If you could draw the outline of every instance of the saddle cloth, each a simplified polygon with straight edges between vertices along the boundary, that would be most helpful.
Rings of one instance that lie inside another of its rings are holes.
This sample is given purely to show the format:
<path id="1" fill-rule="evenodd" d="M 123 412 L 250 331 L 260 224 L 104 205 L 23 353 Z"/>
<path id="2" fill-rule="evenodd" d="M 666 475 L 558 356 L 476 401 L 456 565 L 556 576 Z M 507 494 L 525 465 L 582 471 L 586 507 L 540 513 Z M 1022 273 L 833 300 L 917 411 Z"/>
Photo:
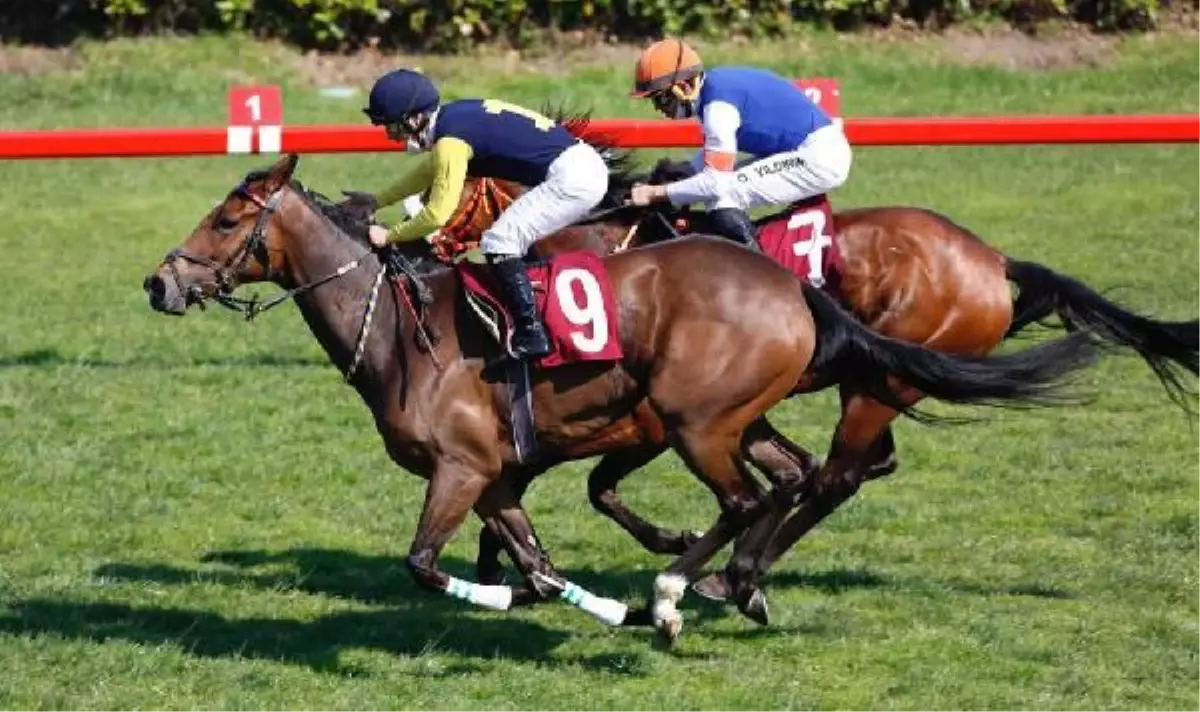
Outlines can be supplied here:
<path id="1" fill-rule="evenodd" d="M 841 270 L 843 259 L 835 230 L 831 206 L 827 196 L 822 194 L 796 203 L 778 216 L 758 226 L 758 238 L 763 252 L 787 268 L 799 277 L 818 287 L 823 287 Z"/>
<path id="2" fill-rule="evenodd" d="M 618 312 L 612 288 L 602 260 L 591 252 L 578 251 L 556 255 L 547 262 L 528 263 L 526 269 L 533 286 L 538 315 L 545 324 L 552 350 L 535 364 L 547 368 L 583 361 L 618 361 L 623 355 L 618 336 Z M 512 328 L 512 318 L 489 267 L 461 260 L 455 266 L 473 310 L 507 352 Z"/>

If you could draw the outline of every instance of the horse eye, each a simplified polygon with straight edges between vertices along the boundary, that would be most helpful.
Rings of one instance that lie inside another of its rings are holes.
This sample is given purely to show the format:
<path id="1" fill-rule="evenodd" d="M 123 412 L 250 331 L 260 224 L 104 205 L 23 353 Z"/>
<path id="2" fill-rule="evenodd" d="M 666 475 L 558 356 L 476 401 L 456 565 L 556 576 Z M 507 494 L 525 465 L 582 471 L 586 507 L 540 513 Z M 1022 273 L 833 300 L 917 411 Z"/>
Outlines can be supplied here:
<path id="1" fill-rule="evenodd" d="M 218 220 L 216 227 L 217 231 L 225 235 L 229 235 L 233 230 L 239 224 L 239 220 L 225 216 L 221 216 Z"/>

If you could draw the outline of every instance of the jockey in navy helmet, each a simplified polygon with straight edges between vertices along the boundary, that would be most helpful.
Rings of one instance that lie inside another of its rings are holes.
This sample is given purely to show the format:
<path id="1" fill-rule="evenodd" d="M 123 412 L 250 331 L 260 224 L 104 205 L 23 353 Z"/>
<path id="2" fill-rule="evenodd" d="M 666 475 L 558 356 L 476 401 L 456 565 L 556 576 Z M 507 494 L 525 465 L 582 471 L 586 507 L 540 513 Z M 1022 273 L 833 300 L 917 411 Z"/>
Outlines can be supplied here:
<path id="1" fill-rule="evenodd" d="M 516 199 L 483 234 L 480 247 L 497 278 L 514 319 L 514 332 L 510 346 L 515 357 L 526 358 L 549 354 L 550 346 L 543 323 L 537 316 L 533 292 L 522 259 L 534 242 L 583 218 L 600 202 L 608 188 L 608 168 L 599 153 L 553 120 L 525 108 L 495 99 L 465 99 L 442 104 L 435 84 L 419 72 L 403 69 L 384 74 L 373 86 L 365 112 L 373 124 L 385 126 L 389 139 L 406 142 L 410 150 L 424 153 L 403 176 L 376 196 L 381 208 L 429 188 L 429 200 L 418 213 L 388 229 L 373 225 L 370 241 L 379 248 L 391 241 L 418 240 L 445 225 L 458 206 L 467 176 L 492 177 L 521 183 L 532 188 Z"/>
<path id="2" fill-rule="evenodd" d="M 698 201 L 707 204 L 714 226 L 722 235 L 757 249 L 756 233 L 747 209 L 764 205 L 787 205 L 834 189 L 846 182 L 851 164 L 851 148 L 840 126 L 791 82 L 771 72 L 758 68 L 730 66 L 705 70 L 699 54 L 679 39 L 665 39 L 647 47 L 636 64 L 633 96 L 648 98 L 659 112 L 672 119 L 699 118 L 703 126 L 704 148 L 689 162 L 693 176 L 661 186 L 636 185 L 630 199 L 638 205 L 665 199 L 681 207 Z M 738 152 L 749 154 L 749 159 L 738 164 Z"/>

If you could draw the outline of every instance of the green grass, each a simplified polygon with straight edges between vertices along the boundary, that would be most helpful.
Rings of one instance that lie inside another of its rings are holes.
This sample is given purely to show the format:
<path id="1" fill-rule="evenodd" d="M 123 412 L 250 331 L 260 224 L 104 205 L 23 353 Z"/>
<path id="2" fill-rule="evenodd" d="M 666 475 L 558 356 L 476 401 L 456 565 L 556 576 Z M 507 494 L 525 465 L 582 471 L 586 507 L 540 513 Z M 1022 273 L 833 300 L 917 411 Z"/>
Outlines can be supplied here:
<path id="1" fill-rule="evenodd" d="M 0 702 L 4 708 L 1072 708 L 1197 708 L 1197 423 L 1170 406 L 1145 366 L 1125 356 L 1106 359 L 1083 380 L 1097 400 L 1083 408 L 988 414 L 983 422 L 946 430 L 899 424 L 900 473 L 871 485 L 782 561 L 769 583 L 773 620 L 765 629 L 687 597 L 685 633 L 672 653 L 653 648 L 647 632 L 610 631 L 561 603 L 498 615 L 416 590 L 402 565 L 421 504 L 423 483 L 394 468 L 383 452 L 367 413 L 329 365 L 291 305 L 249 325 L 214 311 L 174 321 L 150 312 L 139 285 L 144 274 L 258 158 L 190 158 L 0 163 L 4 300 L 0 304 Z M 1181 319 L 1198 314 L 1198 152 L 1195 146 L 860 149 L 850 183 L 834 197 L 839 207 L 906 202 L 943 211 L 1008 253 L 1070 273 L 1146 312 Z M 1193 38 L 1127 39 L 1111 65 L 1040 73 L 959 66 L 926 45 L 845 40 L 817 34 L 785 61 L 781 45 L 714 50 L 717 59 L 768 63 L 792 74 L 839 76 L 849 114 L 1196 111 L 1198 50 Z M 86 68 L 57 76 L 0 76 L 0 127 L 223 123 L 223 88 L 231 78 L 285 81 L 289 122 L 358 121 L 358 101 L 329 101 L 298 81 L 282 49 L 205 38 L 85 46 Z M 526 503 L 559 568 L 599 593 L 639 600 L 662 565 L 586 505 L 583 462 L 559 468 L 534 485 Z M 593 104 L 602 117 L 644 114 L 622 95 L 628 66 L 592 65 L 557 78 L 503 73 L 484 62 L 440 60 L 431 67 L 455 82 L 452 94 L 483 92 L 534 105 L 549 97 Z M 710 496 L 669 457 L 623 487 L 632 506 L 671 526 L 703 526 L 716 512 Z M 403 157 L 359 155 L 306 157 L 298 177 L 325 192 L 381 185 Z M 837 411 L 830 393 L 779 406 L 772 417 L 794 440 L 823 451 Z M 478 527 L 472 520 L 446 550 L 448 569 L 468 576 Z"/>

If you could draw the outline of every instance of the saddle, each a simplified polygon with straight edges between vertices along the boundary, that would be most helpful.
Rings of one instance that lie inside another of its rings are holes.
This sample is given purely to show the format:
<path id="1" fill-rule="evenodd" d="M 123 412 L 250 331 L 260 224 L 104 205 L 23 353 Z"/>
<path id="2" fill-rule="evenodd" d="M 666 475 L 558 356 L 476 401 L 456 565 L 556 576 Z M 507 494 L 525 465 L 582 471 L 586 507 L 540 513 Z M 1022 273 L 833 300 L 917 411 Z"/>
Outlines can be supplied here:
<path id="1" fill-rule="evenodd" d="M 509 347 L 513 326 L 513 319 L 500 295 L 500 287 L 487 267 L 463 260 L 456 263 L 454 268 L 463 288 L 462 293 L 470 310 L 493 338 L 506 381 L 511 409 L 513 440 L 519 461 L 528 462 L 536 452 L 536 444 L 530 368 L 549 369 L 580 362 L 619 360 L 624 356 L 619 342 L 618 317 L 615 296 L 601 259 L 587 250 L 556 255 L 550 260 L 526 263 L 525 267 L 534 289 L 537 314 L 545 324 L 552 350 L 534 363 L 514 358 Z"/>

